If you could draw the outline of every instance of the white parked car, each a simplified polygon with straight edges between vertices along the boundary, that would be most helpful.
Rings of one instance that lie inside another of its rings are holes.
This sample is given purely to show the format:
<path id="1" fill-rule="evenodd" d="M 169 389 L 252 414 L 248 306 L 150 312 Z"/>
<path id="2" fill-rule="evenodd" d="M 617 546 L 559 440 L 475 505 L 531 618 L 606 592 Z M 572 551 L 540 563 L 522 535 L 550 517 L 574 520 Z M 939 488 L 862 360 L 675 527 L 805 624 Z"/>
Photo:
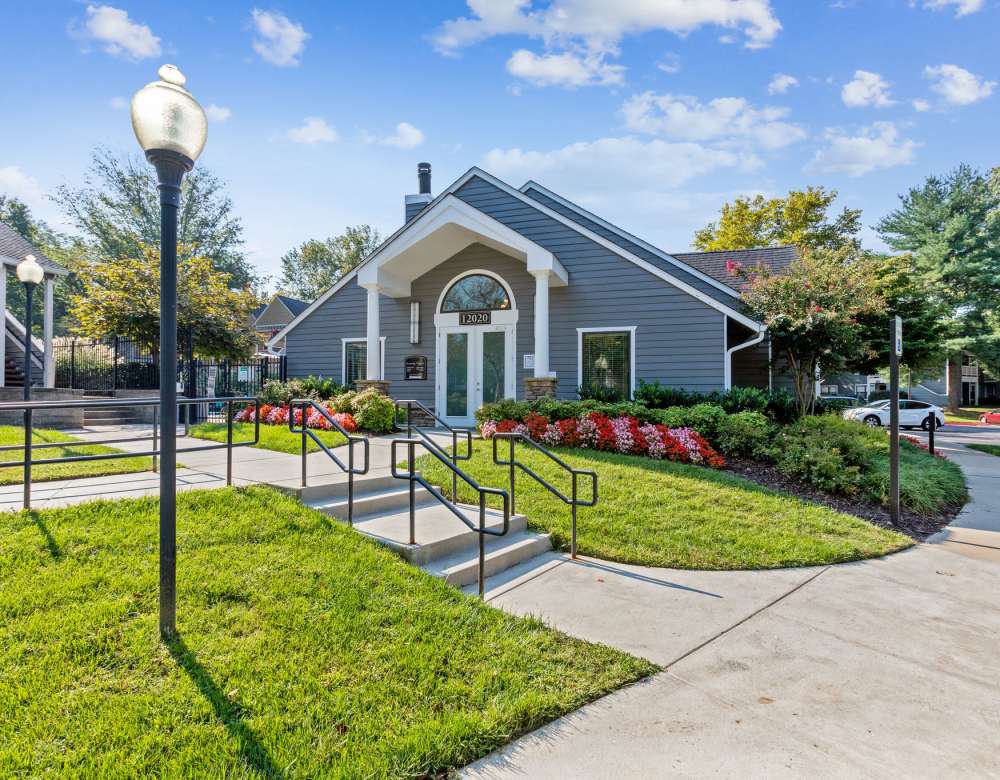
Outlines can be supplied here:
<path id="1" fill-rule="evenodd" d="M 936 422 L 936 428 L 945 425 L 943 410 L 938 406 L 921 401 L 909 400 L 900 400 L 900 427 L 908 429 L 918 427 L 928 430 L 930 426 L 928 418 L 932 411 Z M 882 400 L 843 411 L 844 419 L 860 421 L 871 427 L 888 426 L 890 413 L 888 400 Z"/>

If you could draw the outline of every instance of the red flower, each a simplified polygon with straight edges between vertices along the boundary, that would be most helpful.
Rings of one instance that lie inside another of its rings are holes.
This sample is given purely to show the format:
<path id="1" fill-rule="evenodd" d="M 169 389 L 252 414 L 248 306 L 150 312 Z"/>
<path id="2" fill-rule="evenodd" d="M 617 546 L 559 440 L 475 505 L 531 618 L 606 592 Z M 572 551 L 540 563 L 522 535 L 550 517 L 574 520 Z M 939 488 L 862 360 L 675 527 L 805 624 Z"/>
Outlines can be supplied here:
<path id="1" fill-rule="evenodd" d="M 497 423 L 497 429 L 496 429 L 498 433 L 505 433 L 512 432 L 518 423 L 515 421 L 510 419 L 506 419 Z"/>
<path id="2" fill-rule="evenodd" d="M 523 421 L 528 429 L 529 435 L 534 441 L 540 441 L 549 422 L 547 418 L 534 412 L 532 412 L 525 416 Z"/>
<path id="3" fill-rule="evenodd" d="M 574 447 L 579 445 L 579 435 L 577 427 L 577 420 L 573 418 L 566 418 L 555 423 L 559 429 L 562 443 L 565 446 Z"/>

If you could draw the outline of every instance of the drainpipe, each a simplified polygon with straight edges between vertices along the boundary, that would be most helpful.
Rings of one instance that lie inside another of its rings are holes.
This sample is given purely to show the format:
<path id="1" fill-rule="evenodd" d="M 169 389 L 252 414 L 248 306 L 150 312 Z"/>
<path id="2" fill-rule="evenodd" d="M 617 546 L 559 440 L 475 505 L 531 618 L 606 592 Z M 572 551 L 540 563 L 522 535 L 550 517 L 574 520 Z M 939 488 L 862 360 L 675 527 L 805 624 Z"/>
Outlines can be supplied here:
<path id="1" fill-rule="evenodd" d="M 724 389 L 727 390 L 731 389 L 732 383 L 731 377 L 732 371 L 732 356 L 735 351 L 741 350 L 755 345 L 761 343 L 765 335 L 765 331 L 761 329 L 756 336 L 745 342 L 736 345 L 726 350 L 726 354 L 724 372 Z"/>

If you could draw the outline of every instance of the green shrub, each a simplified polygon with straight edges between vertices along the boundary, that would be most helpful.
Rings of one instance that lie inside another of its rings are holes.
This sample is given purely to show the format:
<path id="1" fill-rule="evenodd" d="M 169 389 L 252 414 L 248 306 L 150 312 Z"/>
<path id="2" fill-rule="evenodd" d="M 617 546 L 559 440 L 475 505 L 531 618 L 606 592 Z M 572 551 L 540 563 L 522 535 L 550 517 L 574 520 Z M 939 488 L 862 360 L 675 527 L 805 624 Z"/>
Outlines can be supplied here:
<path id="1" fill-rule="evenodd" d="M 693 406 L 701 400 L 701 394 L 677 388 L 662 385 L 658 380 L 651 382 L 640 380 L 639 385 L 634 394 L 634 400 L 650 408 L 659 409 L 677 406 Z"/>
<path id="2" fill-rule="evenodd" d="M 353 413 L 355 400 L 359 395 L 357 391 L 349 390 L 331 399 L 331 404 L 337 413 Z"/>
<path id="3" fill-rule="evenodd" d="M 660 381 L 648 382 L 640 380 L 640 384 L 634 395 L 635 401 L 651 409 L 664 409 L 674 407 L 690 407 L 706 403 L 719 406 L 728 413 L 737 413 L 745 411 L 758 411 L 764 413 L 775 422 L 784 423 L 792 422 L 797 416 L 797 406 L 793 395 L 786 390 L 780 389 L 768 391 L 750 387 L 736 387 L 726 391 L 712 391 L 704 394 L 661 385 Z"/>
<path id="4" fill-rule="evenodd" d="M 719 397 L 717 403 L 728 413 L 733 414 L 744 412 L 765 412 L 769 402 L 769 395 L 768 391 L 752 387 L 736 387 L 722 393 L 718 393 Z M 709 397 L 704 400 L 710 402 L 716 402 Z M 710 392 L 709 396 L 715 395 Z"/>
<path id="5" fill-rule="evenodd" d="M 668 426 L 669 428 L 691 427 L 713 444 L 717 442 L 720 429 L 727 415 L 720 406 L 714 404 L 702 403 L 691 407 L 684 407 L 678 406 L 665 409 L 650 410 L 651 422 Z"/>
<path id="6" fill-rule="evenodd" d="M 325 379 L 311 375 L 299 380 L 301 388 L 306 397 L 312 398 L 318 400 L 327 400 L 340 395 L 346 392 L 347 388 L 331 379 Z"/>
<path id="7" fill-rule="evenodd" d="M 744 411 L 729 415 L 721 420 L 718 431 L 717 444 L 723 454 L 744 456 L 759 459 L 769 459 L 769 450 L 774 432 L 773 427 L 765 415 L 758 411 Z"/>
<path id="8" fill-rule="evenodd" d="M 876 456 L 889 447 L 884 433 L 832 415 L 803 418 L 779 430 L 770 449 L 771 455 L 779 470 L 827 492 L 854 495 L 862 491 L 871 495 L 875 470 L 873 466 Z"/>
<path id="9" fill-rule="evenodd" d="M 579 387 L 577 393 L 581 400 L 589 400 L 596 401 L 600 403 L 615 403 L 627 400 L 626 396 L 622 393 L 615 389 L 597 385 L 588 385 Z"/>
<path id="10" fill-rule="evenodd" d="M 863 480 L 860 465 L 849 465 L 844 455 L 838 448 L 830 446 L 820 439 L 811 437 L 799 437 L 786 439 L 785 448 L 777 451 L 777 468 L 784 473 L 826 492 L 847 495 L 856 495 L 861 489 Z"/>
<path id="11" fill-rule="evenodd" d="M 353 416 L 359 427 L 370 432 L 385 433 L 392 431 L 395 426 L 395 406 L 393 400 L 373 389 L 360 393 L 356 393 L 351 404 Z"/>

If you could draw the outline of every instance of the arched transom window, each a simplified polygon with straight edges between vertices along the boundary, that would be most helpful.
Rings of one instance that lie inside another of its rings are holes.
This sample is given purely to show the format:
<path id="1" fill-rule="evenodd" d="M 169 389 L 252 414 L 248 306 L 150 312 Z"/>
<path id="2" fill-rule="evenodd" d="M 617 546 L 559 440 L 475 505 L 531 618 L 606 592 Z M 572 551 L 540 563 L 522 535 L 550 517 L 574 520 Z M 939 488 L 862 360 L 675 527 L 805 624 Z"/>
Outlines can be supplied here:
<path id="1" fill-rule="evenodd" d="M 442 300 L 441 313 L 473 311 L 502 310 L 507 310 L 511 309 L 510 297 L 502 284 L 494 278 L 481 274 L 471 274 L 460 279 L 451 286 Z"/>

